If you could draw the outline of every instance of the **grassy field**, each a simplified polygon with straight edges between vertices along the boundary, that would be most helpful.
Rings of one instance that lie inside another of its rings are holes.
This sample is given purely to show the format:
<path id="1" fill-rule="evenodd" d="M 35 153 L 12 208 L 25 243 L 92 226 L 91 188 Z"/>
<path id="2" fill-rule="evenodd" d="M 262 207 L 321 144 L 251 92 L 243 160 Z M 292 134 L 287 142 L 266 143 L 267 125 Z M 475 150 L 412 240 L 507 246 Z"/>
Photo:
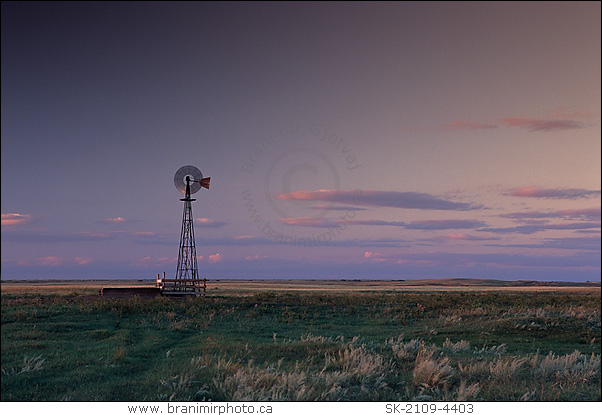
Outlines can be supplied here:
<path id="1" fill-rule="evenodd" d="M 281 400 L 473 400 L 502 401 L 600 400 L 601 313 L 599 284 L 568 286 L 453 280 L 439 282 L 295 281 L 209 281 L 206 296 L 188 300 L 154 299 L 111 299 L 98 297 L 98 290 L 108 282 L 2 282 L 1 319 L 2 401 L 34 401 Z M 144 281 L 112 282 L 110 286 L 153 285 Z"/>

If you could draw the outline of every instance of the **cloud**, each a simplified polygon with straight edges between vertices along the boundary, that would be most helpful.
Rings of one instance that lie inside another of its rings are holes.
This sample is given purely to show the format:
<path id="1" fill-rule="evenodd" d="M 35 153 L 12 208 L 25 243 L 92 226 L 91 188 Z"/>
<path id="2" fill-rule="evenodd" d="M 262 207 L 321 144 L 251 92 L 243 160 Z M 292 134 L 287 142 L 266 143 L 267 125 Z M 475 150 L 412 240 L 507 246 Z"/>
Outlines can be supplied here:
<path id="1" fill-rule="evenodd" d="M 481 228 L 488 225 L 484 222 L 476 220 L 426 220 L 424 221 L 415 221 L 405 225 L 406 229 L 431 230 L 462 229 L 470 229 Z"/>
<path id="2" fill-rule="evenodd" d="M 269 257 L 267 256 L 261 256 L 257 254 L 253 256 L 247 256 L 245 257 L 245 261 L 256 261 L 261 259 L 265 259 Z"/>
<path id="3" fill-rule="evenodd" d="M 396 221 L 374 220 L 353 220 L 349 221 L 340 221 L 345 223 L 348 225 L 358 225 L 379 226 L 403 226 L 401 227 L 408 225 L 404 222 Z"/>
<path id="4" fill-rule="evenodd" d="M 141 258 L 135 262 L 136 265 L 140 265 L 145 266 L 149 265 L 152 261 L 152 257 L 148 256 Z"/>
<path id="5" fill-rule="evenodd" d="M 278 245 L 279 243 L 269 238 L 249 235 L 237 235 L 239 236 L 211 238 L 196 237 L 196 246 L 240 246 L 263 245 Z M 135 239 L 135 242 L 144 245 L 149 245 L 178 246 L 179 240 L 175 237 L 171 235 L 156 235 L 147 237 Z"/>
<path id="6" fill-rule="evenodd" d="M 501 120 L 504 125 L 510 127 L 517 127 L 526 129 L 532 132 L 537 131 L 541 131 L 545 132 L 578 129 L 586 127 L 585 123 L 581 121 L 570 119 L 540 119 L 521 117 L 508 117 Z"/>
<path id="7" fill-rule="evenodd" d="M 177 264 L 177 257 L 155 257 L 147 256 L 137 260 L 134 264 L 135 266 L 152 267 L 170 265 Z M 197 257 L 198 260 L 201 260 L 202 257 Z"/>
<path id="8" fill-rule="evenodd" d="M 294 218 L 284 218 L 279 220 L 288 225 L 308 227 L 325 228 L 335 228 L 344 223 L 346 225 L 357 225 L 380 226 L 405 226 L 404 222 L 378 220 L 334 220 L 326 218 L 300 217 Z"/>
<path id="9" fill-rule="evenodd" d="M 549 230 L 572 230 L 593 229 L 597 229 L 601 226 L 600 222 L 578 222 L 576 223 L 552 224 L 547 223 L 523 225 L 513 227 L 491 228 L 486 228 L 478 229 L 475 231 L 484 232 L 490 232 L 500 234 L 514 233 L 525 234 L 529 234 Z"/>
<path id="10" fill-rule="evenodd" d="M 221 227 L 227 225 L 227 223 L 225 222 L 220 221 L 216 221 L 212 219 L 206 218 L 198 218 L 195 220 L 198 226 L 208 228 L 216 228 Z"/>
<path id="11" fill-rule="evenodd" d="M 460 130 L 474 130 L 493 129 L 499 126 L 492 124 L 479 123 L 470 121 L 463 120 L 459 120 L 455 121 L 449 123 L 444 126 L 444 129 L 449 131 Z"/>
<path id="12" fill-rule="evenodd" d="M 76 264 L 81 266 L 86 265 L 92 262 L 93 260 L 92 258 L 84 257 L 75 257 L 73 260 Z"/>
<path id="13" fill-rule="evenodd" d="M 576 209 L 568 209 L 564 210 L 543 212 L 541 211 L 532 211 L 518 212 L 507 214 L 501 214 L 500 217 L 512 219 L 518 221 L 524 221 L 532 219 L 563 218 L 561 219 L 578 219 L 594 221 L 596 220 L 600 220 L 601 216 L 601 207 L 596 208 Z"/>
<path id="14" fill-rule="evenodd" d="M 215 263 L 219 262 L 223 260 L 223 256 L 221 254 L 217 253 L 215 254 L 209 255 L 208 260 L 209 263 Z"/>
<path id="15" fill-rule="evenodd" d="M 310 207 L 310 209 L 321 210 L 343 211 L 360 211 L 367 210 L 364 208 L 355 207 L 349 206 L 339 206 L 325 205 L 321 204 L 323 205 L 317 205 Z"/>
<path id="16" fill-rule="evenodd" d="M 10 213 L 2 213 L 0 220 L 1 226 L 19 226 L 24 225 L 30 223 L 33 219 L 32 215 L 28 214 Z"/>
<path id="17" fill-rule="evenodd" d="M 599 236 L 595 237 L 577 237 L 555 238 L 546 238 L 537 243 L 517 244 L 490 244 L 487 246 L 503 247 L 549 249 L 551 248 L 556 249 L 561 249 L 595 251 L 600 252 L 601 248 L 601 240 Z"/>
<path id="18" fill-rule="evenodd" d="M 462 233 L 448 233 L 435 239 L 444 240 L 452 240 L 457 241 L 455 240 L 478 241 L 483 241 L 498 240 L 502 238 L 498 237 L 484 237 L 471 235 L 467 235 Z"/>
<path id="19" fill-rule="evenodd" d="M 540 198 L 563 199 L 579 199 L 600 196 L 601 190 L 574 189 L 560 188 L 538 188 L 535 186 L 525 186 L 521 187 L 508 189 L 504 194 L 506 195 L 520 197 Z"/>
<path id="20" fill-rule="evenodd" d="M 131 233 L 131 235 L 135 237 L 154 237 L 156 234 L 154 232 L 146 231 L 136 231 Z"/>
<path id="21" fill-rule="evenodd" d="M 379 191 L 342 190 L 323 189 L 315 191 L 299 191 L 281 194 L 275 197 L 281 200 L 300 200 L 330 202 L 353 205 L 354 206 L 368 206 L 389 207 L 407 209 L 438 210 L 453 210 L 464 211 L 478 209 L 482 209 L 482 206 L 474 206 L 470 204 L 450 201 L 427 193 L 411 192 Z"/>
<path id="22" fill-rule="evenodd" d="M 114 218 L 108 218 L 107 217 L 106 222 L 113 224 L 118 224 L 126 222 L 126 221 L 127 220 L 122 217 L 118 217 Z"/>
<path id="23" fill-rule="evenodd" d="M 501 127 L 512 128 L 520 128 L 525 129 L 531 132 L 548 132 L 569 130 L 582 129 L 589 125 L 581 119 L 589 119 L 592 115 L 579 112 L 567 112 L 566 108 L 556 108 L 554 111 L 543 118 L 521 117 L 503 117 L 493 122 L 487 121 L 488 122 L 469 120 L 456 120 L 448 123 L 443 126 L 443 131 L 459 131 L 482 130 L 489 130 Z"/>
<path id="24" fill-rule="evenodd" d="M 4 241 L 24 243 L 67 243 L 93 241 L 111 240 L 121 232 L 88 232 L 66 233 L 31 233 L 12 233 L 7 232 L 2 234 L 2 240 Z"/>
<path id="25" fill-rule="evenodd" d="M 283 218 L 279 220 L 287 225 L 307 227 L 328 228 L 334 227 L 335 229 L 338 225 L 339 221 L 335 221 L 325 218 L 301 217 L 293 217 L 289 218 Z"/>
<path id="26" fill-rule="evenodd" d="M 329 228 L 335 228 L 341 224 L 352 225 L 381 226 L 393 226 L 404 227 L 408 229 L 421 230 L 467 229 L 481 228 L 487 226 L 485 222 L 474 220 L 434 220 L 416 221 L 409 223 L 398 221 L 372 220 L 333 220 L 325 218 L 299 217 L 295 218 L 284 218 L 279 220 L 289 225 L 306 227 Z"/>
<path id="27" fill-rule="evenodd" d="M 334 240 L 328 242 L 328 246 L 335 247 L 342 247 L 383 248 L 390 247 L 394 248 L 398 248 L 402 247 L 407 248 L 411 247 L 415 242 L 401 239 L 385 238 L 380 239 L 362 239 L 340 240 Z"/>
<path id="28" fill-rule="evenodd" d="M 374 252 L 366 251 L 363 256 L 364 258 L 369 259 L 370 259 L 375 262 L 382 262 L 386 261 L 385 255 L 381 253 L 377 252 Z"/>
<path id="29" fill-rule="evenodd" d="M 37 263 L 40 265 L 45 266 L 52 266 L 50 267 L 58 266 L 62 265 L 63 261 L 62 258 L 55 256 L 47 256 L 45 257 L 41 257 L 37 259 Z"/>

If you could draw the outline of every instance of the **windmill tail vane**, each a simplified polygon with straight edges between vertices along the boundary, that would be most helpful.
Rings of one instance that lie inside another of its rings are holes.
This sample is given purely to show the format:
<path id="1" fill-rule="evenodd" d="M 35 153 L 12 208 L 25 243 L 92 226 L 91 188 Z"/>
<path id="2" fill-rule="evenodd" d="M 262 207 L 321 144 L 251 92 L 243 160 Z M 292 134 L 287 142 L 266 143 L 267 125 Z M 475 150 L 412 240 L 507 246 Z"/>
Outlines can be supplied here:
<path id="1" fill-rule="evenodd" d="M 211 177 L 207 177 L 200 180 L 199 183 L 203 188 L 209 189 L 210 185 L 210 181 Z"/>

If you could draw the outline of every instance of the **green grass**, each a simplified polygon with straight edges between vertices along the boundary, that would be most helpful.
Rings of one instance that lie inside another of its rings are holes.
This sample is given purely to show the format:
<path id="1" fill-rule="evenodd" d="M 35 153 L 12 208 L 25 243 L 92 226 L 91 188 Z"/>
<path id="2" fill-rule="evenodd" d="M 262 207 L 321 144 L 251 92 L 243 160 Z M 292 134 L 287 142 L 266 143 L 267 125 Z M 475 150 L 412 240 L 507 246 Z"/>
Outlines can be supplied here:
<path id="1" fill-rule="evenodd" d="M 600 290 L 577 292 L 451 292 L 389 293 L 385 292 L 345 293 L 264 292 L 251 295 L 225 294 L 187 300 L 102 299 L 79 295 L 35 295 L 2 293 L 2 401 L 73 401 L 247 400 L 600 400 Z"/>

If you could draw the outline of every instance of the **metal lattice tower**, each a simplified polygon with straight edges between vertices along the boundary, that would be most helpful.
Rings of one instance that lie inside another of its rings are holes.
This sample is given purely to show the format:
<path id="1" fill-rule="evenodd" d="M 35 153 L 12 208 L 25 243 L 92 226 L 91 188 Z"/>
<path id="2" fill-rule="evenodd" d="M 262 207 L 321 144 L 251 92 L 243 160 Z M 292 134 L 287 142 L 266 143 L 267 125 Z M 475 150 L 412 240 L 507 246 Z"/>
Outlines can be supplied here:
<path id="1" fill-rule="evenodd" d="M 179 200 L 184 201 L 184 207 L 179 248 L 178 262 L 175 280 L 180 280 L 197 279 L 198 275 L 198 271 L 196 250 L 192 211 L 192 201 L 197 200 L 190 197 L 190 177 L 186 176 L 186 193 L 184 198 Z M 176 286 L 181 286 L 182 284 L 176 281 Z"/>
<path id="2" fill-rule="evenodd" d="M 190 197 L 202 188 L 209 189 L 210 177 L 203 178 L 202 173 L 196 167 L 188 165 L 181 168 L 177 171 L 174 178 L 174 182 L 176 186 L 185 196 L 180 200 L 184 202 L 184 207 L 182 221 L 177 268 L 175 278 L 162 280 L 158 277 L 157 281 L 160 285 L 164 294 L 196 294 L 202 290 L 204 292 L 206 280 L 199 277 L 196 250 L 192 210 L 192 202 L 196 200 Z"/>

